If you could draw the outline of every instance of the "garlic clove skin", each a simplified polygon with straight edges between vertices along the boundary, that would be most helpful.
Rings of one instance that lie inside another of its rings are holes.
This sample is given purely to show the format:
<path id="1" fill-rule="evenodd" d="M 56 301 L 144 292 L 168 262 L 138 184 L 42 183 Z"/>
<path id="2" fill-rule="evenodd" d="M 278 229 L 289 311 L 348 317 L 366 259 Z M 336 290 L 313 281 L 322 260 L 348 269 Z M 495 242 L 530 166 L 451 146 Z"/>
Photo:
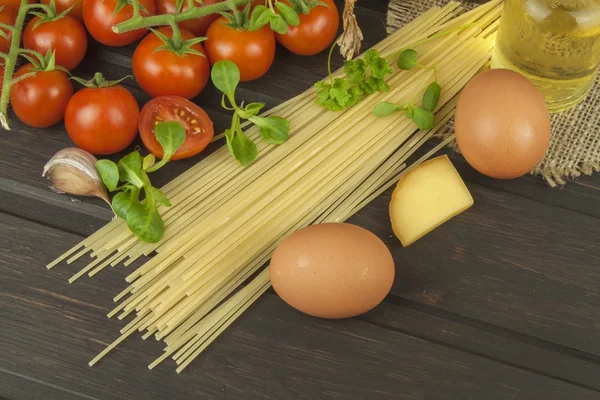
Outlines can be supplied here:
<path id="1" fill-rule="evenodd" d="M 69 194 L 79 196 L 92 196 L 99 197 L 110 205 L 110 200 L 108 196 L 107 191 L 96 168 L 97 159 L 93 155 L 82 149 L 70 147 L 62 150 L 56 153 L 46 164 L 43 170 L 42 177 L 47 177 L 51 183 L 51 189 L 56 192 Z"/>

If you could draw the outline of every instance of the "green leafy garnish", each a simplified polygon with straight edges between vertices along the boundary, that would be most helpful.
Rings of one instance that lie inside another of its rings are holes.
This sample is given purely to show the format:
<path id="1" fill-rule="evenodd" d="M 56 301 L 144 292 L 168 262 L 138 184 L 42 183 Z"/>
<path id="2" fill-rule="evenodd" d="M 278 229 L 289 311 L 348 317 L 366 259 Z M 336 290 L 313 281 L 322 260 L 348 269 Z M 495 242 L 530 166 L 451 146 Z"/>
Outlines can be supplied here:
<path id="1" fill-rule="evenodd" d="M 268 3 L 268 7 L 263 5 L 259 5 L 255 7 L 250 16 L 248 27 L 249 31 L 256 31 L 268 24 L 273 31 L 283 35 L 287 33 L 289 26 L 298 26 L 300 22 L 299 14 L 308 14 L 313 7 L 320 6 L 330 7 L 326 4 L 317 0 L 291 0 L 289 5 L 279 0 Z"/>
<path id="2" fill-rule="evenodd" d="M 242 119 L 248 120 L 258 127 L 263 140 L 271 144 L 282 144 L 287 140 L 289 133 L 289 121 L 284 118 L 276 116 L 260 117 L 259 113 L 265 107 L 264 103 L 253 102 L 246 105 L 238 105 L 235 98 L 235 92 L 240 80 L 240 71 L 236 64 L 230 61 L 224 60 L 214 64 L 211 73 L 211 78 L 215 87 L 223 93 L 222 105 L 225 109 L 234 111 L 230 128 L 225 131 L 225 136 L 228 149 L 237 161 L 243 166 L 251 164 L 256 158 L 258 153 L 256 144 L 249 138 L 245 134 L 241 127 Z M 229 101 L 230 107 L 225 102 L 225 97 Z"/>
<path id="3" fill-rule="evenodd" d="M 386 117 L 393 114 L 394 112 L 403 110 L 403 108 L 399 106 L 394 103 L 386 102 L 381 102 L 377 104 L 373 110 L 373 114 L 378 117 Z"/>
<path id="4" fill-rule="evenodd" d="M 113 210 L 118 217 L 125 220 L 130 230 L 141 240 L 150 243 L 155 243 L 161 240 L 164 234 L 164 224 L 157 208 L 158 204 L 168 207 L 172 205 L 162 191 L 152 186 L 147 174 L 157 170 L 168 162 L 176 151 L 182 146 L 186 138 L 185 128 L 179 122 L 159 122 L 155 128 L 156 136 L 163 149 L 163 159 L 155 164 L 155 157 L 151 154 L 143 158 L 138 151 L 131 152 L 116 163 L 110 160 L 100 160 L 96 163 L 96 167 L 105 186 L 112 192 L 117 192 L 113 198 L 111 203 Z M 140 200 L 140 193 L 144 191 L 144 204 Z M 122 182 L 122 186 L 118 186 L 118 182 Z"/>
<path id="5" fill-rule="evenodd" d="M 433 66 L 435 81 L 428 85 L 423 95 L 420 107 L 411 102 L 401 105 L 389 102 L 381 102 L 376 105 L 371 113 L 378 117 L 386 117 L 396 112 L 404 112 L 405 116 L 415 122 L 418 128 L 424 130 L 434 129 L 435 123 L 434 111 L 438 104 L 441 94 L 441 87 L 437 81 L 437 72 Z M 397 63 L 399 68 L 405 70 L 409 70 L 416 67 L 423 67 L 418 61 L 417 57 L 418 55 L 416 51 L 410 48 L 400 52 Z"/>
<path id="6" fill-rule="evenodd" d="M 435 81 L 428 86 L 423 96 L 422 102 L 422 106 L 420 107 L 410 103 L 399 105 L 389 102 L 381 102 L 376 105 L 371 113 L 378 117 L 386 117 L 391 115 L 396 112 L 404 112 L 406 117 L 414 121 L 418 128 L 424 130 L 432 129 L 435 125 L 434 111 L 438 103 L 440 97 L 441 91 L 440 85 Z"/>
<path id="7" fill-rule="evenodd" d="M 441 88 L 438 82 L 434 80 L 428 87 L 425 92 L 423 96 L 422 103 L 423 108 L 428 111 L 434 111 L 439 101 L 441 93 Z"/>
<path id="8" fill-rule="evenodd" d="M 406 49 L 401 52 L 398 58 L 397 63 L 398 68 L 405 70 L 410 70 L 421 65 L 417 62 L 418 54 L 414 49 Z"/>
<path id="9" fill-rule="evenodd" d="M 339 111 L 350 108 L 357 104 L 361 99 L 368 95 L 378 92 L 385 92 L 390 90 L 385 80 L 393 71 L 389 64 L 380 54 L 377 50 L 371 49 L 366 52 L 363 59 L 350 60 L 344 62 L 343 70 L 346 74 L 346 78 L 338 78 L 317 82 L 315 86 L 317 90 L 317 103 L 332 111 Z"/>

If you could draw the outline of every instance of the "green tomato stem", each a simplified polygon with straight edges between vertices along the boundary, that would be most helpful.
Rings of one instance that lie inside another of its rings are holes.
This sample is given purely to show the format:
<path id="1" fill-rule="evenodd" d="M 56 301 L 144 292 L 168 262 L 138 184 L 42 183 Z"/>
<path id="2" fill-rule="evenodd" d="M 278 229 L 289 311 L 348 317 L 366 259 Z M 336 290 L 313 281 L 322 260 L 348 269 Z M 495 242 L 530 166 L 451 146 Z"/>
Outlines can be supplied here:
<path id="1" fill-rule="evenodd" d="M 216 4 L 200 7 L 194 7 L 184 12 L 175 14 L 167 14 L 144 17 L 140 15 L 135 16 L 128 20 L 114 26 L 112 29 L 115 33 L 122 33 L 138 29 L 162 25 L 169 25 L 172 19 L 177 22 L 193 19 L 212 14 L 229 10 L 230 6 L 229 2 L 221 2 Z M 234 0 L 234 4 L 238 7 L 249 3 L 253 0 Z"/>
<path id="2" fill-rule="evenodd" d="M 12 85 L 14 85 L 19 82 L 25 79 L 27 79 L 36 75 L 36 72 L 31 72 L 20 76 L 17 78 L 12 79 Z"/>
<path id="3" fill-rule="evenodd" d="M 332 57 L 333 51 L 335 48 L 337 44 L 337 40 L 335 40 L 332 45 L 329 52 L 328 57 L 327 66 L 328 70 L 328 74 L 331 84 L 333 84 L 333 80 L 331 64 Z"/>
<path id="4" fill-rule="evenodd" d="M 35 8 L 42 9 L 48 16 L 51 19 L 55 18 L 57 14 L 56 13 L 55 9 L 53 10 L 51 6 L 45 4 L 37 3 L 32 3 L 34 4 L 29 4 L 26 8 L 28 9 L 25 11 L 28 11 Z M 23 7 L 22 5 L 21 8 Z"/>
<path id="5" fill-rule="evenodd" d="M 28 54 L 32 55 L 38 59 L 42 65 L 46 63 L 45 62 L 46 60 L 44 55 L 37 51 L 30 49 L 26 49 L 22 48 L 24 49 L 19 49 L 19 55 L 24 54 Z"/>
<path id="6" fill-rule="evenodd" d="M 0 29 L 7 30 L 11 32 L 14 30 L 14 27 L 11 25 L 3 23 L 0 23 Z"/>
<path id="7" fill-rule="evenodd" d="M 182 46 L 182 41 L 180 28 L 179 27 L 172 15 L 171 16 L 169 25 L 171 26 L 172 30 L 172 36 L 171 40 L 173 45 L 174 50 L 180 50 Z"/>
<path id="8" fill-rule="evenodd" d="M 30 8 L 28 5 L 28 0 L 21 0 L 21 4 L 18 11 L 16 20 L 13 28 L 13 32 L 11 40 L 10 50 L 5 59 L 5 67 L 2 88 L 2 93 L 0 97 L 0 123 L 3 128 L 10 131 L 10 126 L 7 115 L 7 112 L 10 99 L 10 94 L 13 82 L 13 77 L 14 71 L 18 57 L 21 51 L 20 46 L 21 33 L 25 19 Z"/>

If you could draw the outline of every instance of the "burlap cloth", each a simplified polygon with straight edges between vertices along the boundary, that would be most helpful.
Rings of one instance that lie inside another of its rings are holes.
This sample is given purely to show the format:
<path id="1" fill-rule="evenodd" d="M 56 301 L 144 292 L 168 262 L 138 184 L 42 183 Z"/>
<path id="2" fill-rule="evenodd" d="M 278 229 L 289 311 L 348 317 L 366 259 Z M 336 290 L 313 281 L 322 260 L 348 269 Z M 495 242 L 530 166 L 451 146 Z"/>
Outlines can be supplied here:
<path id="1" fill-rule="evenodd" d="M 552 187 L 565 184 L 567 179 L 576 178 L 583 173 L 588 175 L 595 171 L 600 171 L 600 79 L 597 78 L 595 85 L 586 99 L 574 108 L 570 110 L 552 115 L 552 136 L 549 149 L 545 157 L 541 162 L 531 173 L 535 175 L 541 175 Z M 391 0 L 388 8 L 387 21 L 387 30 L 389 35 L 420 14 L 433 6 L 446 4 L 449 0 Z M 462 0 L 465 9 L 470 9 L 480 4 L 472 1 Z M 452 129 L 451 123 L 448 130 Z"/>

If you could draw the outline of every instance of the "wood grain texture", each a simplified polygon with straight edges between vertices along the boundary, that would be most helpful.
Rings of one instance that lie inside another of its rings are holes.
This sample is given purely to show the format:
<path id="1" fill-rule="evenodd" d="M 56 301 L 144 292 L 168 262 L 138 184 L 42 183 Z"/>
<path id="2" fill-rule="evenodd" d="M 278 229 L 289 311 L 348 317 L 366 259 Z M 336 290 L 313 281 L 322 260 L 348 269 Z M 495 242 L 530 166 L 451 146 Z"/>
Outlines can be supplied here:
<path id="1" fill-rule="evenodd" d="M 397 269 L 396 281 L 392 293 L 397 296 L 496 325 L 600 357 L 600 323 L 597 317 L 597 310 L 600 304 L 600 249 L 597 245 L 600 231 L 597 219 L 468 182 L 467 185 L 474 198 L 474 206 L 407 248 L 402 248 L 392 233 L 388 215 L 389 193 L 377 199 L 350 221 L 359 224 L 376 233 L 385 241 L 393 253 Z"/>
<path id="2" fill-rule="evenodd" d="M 72 244 L 81 238 L 70 234 L 0 214 L 0 252 L 10 255 L 0 260 L 0 346 L 3 350 L 0 395 L 15 400 L 31 400 L 29 396 L 42 386 L 63 391 L 62 399 L 96 398 L 101 399 L 190 399 L 336 399 L 340 398 L 439 399 L 475 398 L 498 399 L 596 399 L 598 392 L 500 363 L 359 320 L 329 321 L 312 318 L 292 310 L 273 294 L 266 294 L 183 374 L 176 375 L 170 362 L 151 372 L 144 367 L 161 351 L 159 343 L 132 338 L 94 368 L 88 368 L 85 363 L 115 336 L 119 323 L 107 320 L 105 315 L 111 305 L 109 292 L 116 292 L 122 287 L 125 270 L 112 270 L 93 279 L 69 285 L 65 281 L 73 267 L 48 271 L 42 266 L 50 257 L 43 249 L 56 243 Z M 7 375 L 18 376 L 8 380 Z"/>
<path id="3" fill-rule="evenodd" d="M 223 335 L 191 369 L 178 377 L 169 363 L 150 373 L 145 367 L 161 352 L 158 343 L 133 338 L 93 370 L 86 363 L 116 336 L 120 323 L 105 319 L 113 296 L 123 285 L 127 269 L 117 268 L 69 286 L 66 281 L 82 264 L 47 271 L 42 266 L 105 223 L 112 214 L 101 201 L 87 198 L 74 202 L 47 189 L 48 182 L 40 176 L 44 164 L 56 151 L 72 145 L 61 124 L 46 130 L 26 128 L 12 116 L 14 131 L 0 135 L 0 213 L 0 248 L 4 255 L 0 268 L 0 396 L 11 400 L 64 399 L 178 399 L 201 398 L 242 399 L 396 398 L 419 399 L 600 399 L 600 326 L 596 318 L 600 300 L 600 251 L 597 245 L 600 234 L 600 175 L 582 178 L 560 189 L 549 189 L 540 179 L 529 176 L 510 181 L 490 180 L 473 171 L 459 154 L 451 157 L 475 197 L 475 206 L 405 250 L 392 235 L 388 215 L 389 191 L 350 220 L 377 233 L 393 251 L 398 270 L 394 289 L 384 304 L 360 319 L 340 322 L 320 321 L 297 314 L 269 293 Z M 280 48 L 269 78 L 240 85 L 239 100 L 264 101 L 270 108 L 304 90 L 326 74 L 326 54 L 299 58 Z M 108 49 L 92 43 L 86 61 L 74 73 L 89 78 L 98 68 L 111 80 L 129 74 L 133 47 Z M 358 1 L 357 13 L 365 34 L 365 48 L 384 38 L 385 0 Z M 219 108 L 216 90 L 210 85 L 195 101 L 208 111 L 218 132 L 226 129 L 230 116 Z M 196 158 L 171 163 L 151 177 L 155 184 L 161 186 L 200 160 Z M 142 104 L 149 98 L 129 79 L 125 84 Z M 340 57 L 334 58 L 334 68 L 341 65 Z"/>

